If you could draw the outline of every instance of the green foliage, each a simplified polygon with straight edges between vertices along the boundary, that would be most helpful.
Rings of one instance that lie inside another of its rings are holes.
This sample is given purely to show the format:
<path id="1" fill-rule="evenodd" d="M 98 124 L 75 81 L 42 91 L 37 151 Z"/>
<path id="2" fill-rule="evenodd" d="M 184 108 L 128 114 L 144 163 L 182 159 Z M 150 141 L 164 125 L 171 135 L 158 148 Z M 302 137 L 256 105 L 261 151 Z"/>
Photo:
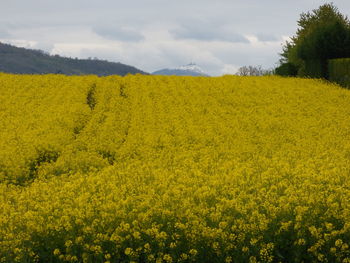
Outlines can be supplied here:
<path id="1" fill-rule="evenodd" d="M 284 76 L 288 76 L 292 77 L 297 75 L 297 68 L 294 64 L 290 63 L 284 63 L 275 69 L 275 74 L 277 75 Z"/>
<path id="2" fill-rule="evenodd" d="M 311 60 L 325 60 L 329 59 L 345 57 L 350 56 L 350 27 L 341 23 L 340 21 L 334 21 L 323 25 L 323 24 L 317 27 L 311 32 L 300 40 L 297 49 L 298 56 L 304 61 Z"/>
<path id="3" fill-rule="evenodd" d="M 350 57 L 350 23 L 347 17 L 340 13 L 336 7 L 332 4 L 325 4 L 310 12 L 302 13 L 298 22 L 299 27 L 295 36 L 292 37 L 290 42 L 286 42 L 280 59 L 281 64 L 288 62 L 293 64 L 298 67 L 298 75 L 317 78 L 328 78 L 327 60 L 330 59 L 346 57 Z"/>
<path id="4" fill-rule="evenodd" d="M 327 72 L 327 65 L 326 67 L 324 61 L 317 59 L 310 60 L 312 59 L 308 60 L 307 60 L 303 63 L 302 67 L 299 68 L 298 73 L 299 76 L 303 77 L 322 78 L 328 75 Z"/>
<path id="5" fill-rule="evenodd" d="M 89 106 L 92 111 L 95 107 L 97 103 L 95 96 L 96 88 L 96 83 L 94 83 L 91 87 L 89 91 L 88 90 L 87 99 L 87 103 Z"/>
<path id="6" fill-rule="evenodd" d="M 328 64 L 329 72 L 329 80 L 339 83 L 339 84 L 350 88 L 350 58 L 347 58 L 343 59 L 335 59 L 329 60 Z"/>

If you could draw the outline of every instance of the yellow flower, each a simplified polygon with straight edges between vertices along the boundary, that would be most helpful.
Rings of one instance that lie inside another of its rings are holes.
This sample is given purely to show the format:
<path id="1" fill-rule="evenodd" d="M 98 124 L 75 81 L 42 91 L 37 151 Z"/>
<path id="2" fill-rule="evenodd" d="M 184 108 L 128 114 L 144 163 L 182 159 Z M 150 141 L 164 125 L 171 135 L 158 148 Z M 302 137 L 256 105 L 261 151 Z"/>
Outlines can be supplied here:
<path id="1" fill-rule="evenodd" d="M 85 262 L 102 257 L 106 262 L 113 261 L 115 252 L 122 251 L 131 260 L 136 261 L 143 257 L 149 262 L 194 261 L 212 253 L 222 262 L 268 262 L 277 261 L 275 247 L 283 246 L 291 233 L 297 237 L 289 249 L 307 245 L 306 257 L 329 262 L 336 260 L 345 262 L 349 244 L 342 240 L 349 235 L 350 193 L 345 187 L 349 180 L 349 156 L 350 91 L 319 80 L 275 77 L 243 78 L 232 76 L 205 78 L 150 76 L 139 75 L 100 77 L 95 76 L 31 75 L 14 75 L 0 73 L 0 211 L 0 248 L 1 262 L 29 261 L 34 262 L 54 256 L 60 261 Z M 226 256 L 237 249 L 241 249 L 236 258 Z M 265 244 L 266 236 L 277 242 Z M 205 251 L 201 248 L 204 243 L 212 249 Z M 42 239 L 38 239 L 31 233 L 39 233 Z M 51 238 L 51 244 L 39 241 Z M 329 222 L 345 226 L 341 229 Z"/>
<path id="2" fill-rule="evenodd" d="M 65 246 L 68 248 L 72 246 L 73 242 L 71 240 L 68 240 L 65 242 Z"/>
<path id="3" fill-rule="evenodd" d="M 131 255 L 132 253 L 132 249 L 130 248 L 126 248 L 124 252 L 126 256 L 127 255 Z"/>
<path id="4" fill-rule="evenodd" d="M 166 262 L 170 262 L 168 263 L 172 262 L 172 258 L 169 254 L 165 254 L 163 257 L 163 260 Z"/>
<path id="5" fill-rule="evenodd" d="M 228 256 L 227 258 L 226 256 L 225 263 L 231 263 L 232 261 L 232 257 Z"/>
<path id="6" fill-rule="evenodd" d="M 343 243 L 344 242 L 340 239 L 337 239 L 335 242 L 335 246 L 340 248 L 341 246 L 342 248 Z"/>

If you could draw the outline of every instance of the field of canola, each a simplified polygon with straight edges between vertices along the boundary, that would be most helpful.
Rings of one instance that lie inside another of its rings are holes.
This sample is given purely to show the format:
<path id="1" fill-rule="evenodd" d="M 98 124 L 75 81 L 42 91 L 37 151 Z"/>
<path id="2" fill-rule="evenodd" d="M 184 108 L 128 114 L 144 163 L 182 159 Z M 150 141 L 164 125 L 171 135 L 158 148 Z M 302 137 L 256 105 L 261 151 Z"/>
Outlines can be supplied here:
<path id="1" fill-rule="evenodd" d="M 60 75 L 24 76 L 0 74 L 0 262 L 201 262 L 350 262 L 350 91 L 318 80 L 271 77 L 246 77 L 226 76 L 217 78 L 144 76 L 110 77 L 81 76 L 69 77 Z"/>

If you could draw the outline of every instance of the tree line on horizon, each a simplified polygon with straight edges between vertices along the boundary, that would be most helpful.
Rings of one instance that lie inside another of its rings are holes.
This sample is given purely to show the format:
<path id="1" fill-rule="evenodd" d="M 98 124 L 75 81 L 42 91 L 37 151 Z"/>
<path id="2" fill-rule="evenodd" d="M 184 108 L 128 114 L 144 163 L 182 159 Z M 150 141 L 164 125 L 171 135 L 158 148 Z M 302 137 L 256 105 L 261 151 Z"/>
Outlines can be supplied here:
<path id="1" fill-rule="evenodd" d="M 275 70 L 276 75 L 289 76 L 309 77 L 329 79 L 330 75 L 329 61 L 333 59 L 346 58 L 350 58 L 350 22 L 347 16 L 343 15 L 333 3 L 327 3 L 310 12 L 302 13 L 298 22 L 298 28 L 295 35 L 291 37 L 290 41 L 286 41 L 281 54 L 280 64 Z"/>
<path id="2" fill-rule="evenodd" d="M 0 72 L 19 74 L 53 74 L 76 75 L 90 75 L 92 74 L 100 76 L 115 75 L 119 75 L 124 76 L 128 74 L 149 74 L 134 67 L 117 62 L 111 62 L 95 58 L 83 59 L 64 57 L 57 55 L 51 55 L 41 50 L 35 50 L 17 47 L 0 42 Z"/>
<path id="3" fill-rule="evenodd" d="M 275 75 L 295 77 L 302 77 L 321 78 L 339 83 L 348 86 L 350 82 L 350 22 L 347 16 L 343 15 L 333 3 L 326 3 L 317 9 L 301 14 L 297 22 L 299 27 L 293 37 L 284 44 L 278 66 L 273 69 L 264 69 L 260 66 L 243 66 L 239 68 L 235 74 L 241 76 L 252 76 Z"/>

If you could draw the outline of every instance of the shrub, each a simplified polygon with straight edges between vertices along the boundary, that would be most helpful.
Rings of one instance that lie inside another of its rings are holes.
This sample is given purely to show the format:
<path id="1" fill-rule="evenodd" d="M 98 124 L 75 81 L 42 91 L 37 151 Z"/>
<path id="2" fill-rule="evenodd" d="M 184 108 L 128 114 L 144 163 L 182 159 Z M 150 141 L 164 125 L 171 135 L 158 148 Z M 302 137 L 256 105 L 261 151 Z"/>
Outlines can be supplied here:
<path id="1" fill-rule="evenodd" d="M 283 63 L 283 64 L 276 68 L 275 71 L 276 75 L 285 76 L 296 76 L 298 71 L 296 66 L 294 64 L 290 63 Z"/>
<path id="2" fill-rule="evenodd" d="M 346 87 L 350 87 L 350 58 L 345 58 L 341 59 L 333 59 L 328 61 L 328 66 L 329 80 L 337 83 L 341 85 Z"/>
<path id="3" fill-rule="evenodd" d="M 299 71 L 299 75 L 303 77 L 320 78 L 327 78 L 327 64 L 323 62 L 325 61 L 315 59 L 313 60 L 306 60 L 304 63 L 304 67 L 301 68 L 304 69 Z"/>

